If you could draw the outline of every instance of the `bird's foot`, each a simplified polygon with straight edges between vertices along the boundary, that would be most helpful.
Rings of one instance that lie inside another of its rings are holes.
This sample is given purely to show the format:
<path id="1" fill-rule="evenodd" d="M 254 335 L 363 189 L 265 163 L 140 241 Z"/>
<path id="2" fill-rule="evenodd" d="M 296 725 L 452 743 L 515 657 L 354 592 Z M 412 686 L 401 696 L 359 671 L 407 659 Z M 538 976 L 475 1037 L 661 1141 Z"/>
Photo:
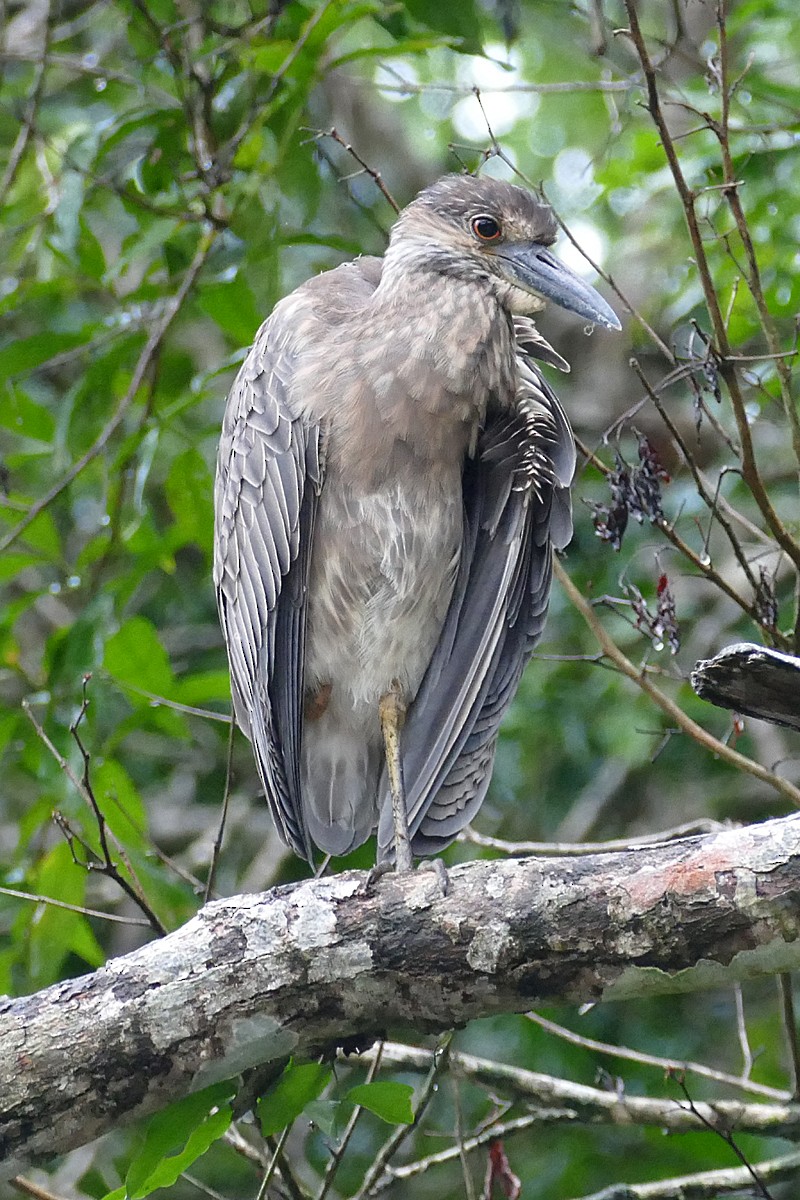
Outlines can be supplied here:
<path id="1" fill-rule="evenodd" d="M 389 860 L 383 860 L 370 869 L 360 890 L 364 894 L 371 892 L 380 879 L 389 874 L 406 874 L 413 870 L 413 864 L 405 870 L 399 868 Z M 430 873 L 434 874 L 437 890 L 442 898 L 448 895 L 449 887 L 449 880 L 446 868 L 441 859 L 425 859 L 418 864 L 416 870 L 421 873 Z"/>
<path id="2" fill-rule="evenodd" d="M 385 860 L 374 865 L 368 872 L 360 890 L 364 894 L 371 892 L 379 880 L 394 870 L 394 865 L 390 860 Z"/>
<path id="3" fill-rule="evenodd" d="M 419 864 L 417 869 L 421 872 L 426 871 L 431 873 L 435 876 L 436 884 L 442 898 L 447 897 L 449 890 L 449 878 L 447 870 L 443 861 L 439 858 L 425 859 Z"/>

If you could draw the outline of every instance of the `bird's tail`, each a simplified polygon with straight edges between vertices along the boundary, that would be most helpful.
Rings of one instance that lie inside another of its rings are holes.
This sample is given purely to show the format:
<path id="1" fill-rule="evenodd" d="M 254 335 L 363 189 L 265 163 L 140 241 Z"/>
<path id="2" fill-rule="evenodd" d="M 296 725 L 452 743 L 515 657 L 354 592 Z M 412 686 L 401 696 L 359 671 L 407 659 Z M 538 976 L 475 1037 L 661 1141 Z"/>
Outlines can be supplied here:
<path id="1" fill-rule="evenodd" d="M 318 718 L 306 721 L 304 727 L 301 778 L 301 792 L 307 829 L 312 841 L 322 850 L 335 856 L 346 854 L 364 842 L 375 829 L 378 779 L 382 761 L 380 746 L 364 736 L 364 730 L 351 730 L 338 718 L 334 709 L 330 708 Z"/>

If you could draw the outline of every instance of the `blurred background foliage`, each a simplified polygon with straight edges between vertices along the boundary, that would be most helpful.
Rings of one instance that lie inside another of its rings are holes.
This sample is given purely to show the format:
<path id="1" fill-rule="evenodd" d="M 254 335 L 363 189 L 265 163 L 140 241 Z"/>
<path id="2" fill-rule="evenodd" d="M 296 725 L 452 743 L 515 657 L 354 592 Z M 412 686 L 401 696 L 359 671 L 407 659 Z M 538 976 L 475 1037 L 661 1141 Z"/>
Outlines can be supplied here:
<path id="1" fill-rule="evenodd" d="M 687 677 L 695 661 L 742 637 L 796 650 L 796 571 L 739 470 L 740 431 L 725 382 L 686 217 L 649 112 L 641 64 L 617 0 L 271 0 L 31 0 L 0 11 L 0 548 L 0 848 L 0 992 L 25 993 L 88 969 L 152 936 L 134 896 L 146 897 L 151 926 L 176 929 L 202 904 L 227 781 L 229 685 L 210 579 L 213 462 L 226 389 L 261 319 L 298 282 L 361 252 L 381 253 L 394 214 L 373 173 L 401 206 L 441 173 L 464 168 L 540 183 L 578 245 L 614 282 L 600 285 L 626 322 L 622 336 L 584 329 L 565 313 L 545 311 L 539 324 L 573 369 L 554 381 L 586 450 L 575 486 L 576 532 L 563 563 L 617 645 L 714 736 L 790 780 L 800 781 L 796 736 L 752 720 L 741 725 L 693 697 Z M 790 374 L 800 300 L 799 25 L 793 0 L 732 2 L 724 12 L 708 0 L 642 1 L 637 7 L 732 347 L 759 474 L 787 538 L 797 547 L 797 429 Z M 576 842 L 637 835 L 707 818 L 751 820 L 788 811 L 788 800 L 682 734 L 632 682 L 609 668 L 585 622 L 556 585 L 547 632 L 504 728 L 492 790 L 475 828 L 497 839 Z M 774 984 L 764 980 L 736 993 L 688 996 L 548 1014 L 588 1036 L 739 1073 L 746 1026 L 761 1084 L 791 1086 Z M 666 1139 L 658 1129 L 566 1127 L 544 1135 L 535 1125 L 504 1144 L 525 1196 L 567 1200 L 623 1180 L 658 1179 L 737 1163 L 730 1146 L 710 1132 Z M 586 1083 L 684 1099 L 657 1069 L 610 1060 L 517 1017 L 476 1023 L 456 1036 L 458 1048 Z M 306 874 L 278 841 L 259 793 L 249 745 L 234 739 L 228 820 L 213 882 L 216 895 L 263 888 Z M 365 1076 L 360 1067 L 343 1067 L 294 1127 L 285 1150 L 301 1196 L 315 1193 L 348 1091 Z M 420 1158 L 508 1113 L 484 1087 L 444 1083 L 397 1160 Z M 664 518 L 630 523 L 618 552 L 596 534 L 596 505 L 614 509 L 604 473 L 635 462 L 642 434 L 657 465 Z M 49 1165 L 49 1187 L 62 1196 L 99 1197 L 122 1185 L 140 1135 L 125 1130 Z M 207 1186 L 228 1197 L 256 1194 L 258 1167 L 220 1140 L 191 1169 Z M 413 1181 L 413 1195 L 480 1195 L 487 1149 L 468 1160 L 431 1168 Z M 346 1150 L 331 1194 L 355 1194 L 388 1126 L 368 1111 Z M 757 261 L 768 323 L 748 283 L 747 245 L 730 205 L 722 150 L 728 152 Z M 666 576 L 681 645 L 673 655 L 664 629 L 642 630 Z M 103 849 L 87 785 L 103 813 L 120 879 L 94 869 Z M 741 1149 L 753 1159 L 780 1152 L 786 1143 L 742 1137 Z M 558 252 L 591 279 L 595 272 L 564 236 Z M 446 852 L 450 863 L 495 850 L 464 841 Z M 729 1093 L 693 1077 L 692 1097 Z M 78 911 L 84 906 L 141 923 L 115 923 Z M 12 891 L 59 899 L 71 910 L 13 896 Z M 195 1196 L 195 1186 L 179 1178 L 169 1196 Z M 698 491 L 698 477 L 718 501 L 711 510 Z M 345 865 L 370 866 L 371 845 Z M 416 1074 L 384 1076 L 421 1087 Z M 652 392 L 628 364 L 634 354 Z"/>

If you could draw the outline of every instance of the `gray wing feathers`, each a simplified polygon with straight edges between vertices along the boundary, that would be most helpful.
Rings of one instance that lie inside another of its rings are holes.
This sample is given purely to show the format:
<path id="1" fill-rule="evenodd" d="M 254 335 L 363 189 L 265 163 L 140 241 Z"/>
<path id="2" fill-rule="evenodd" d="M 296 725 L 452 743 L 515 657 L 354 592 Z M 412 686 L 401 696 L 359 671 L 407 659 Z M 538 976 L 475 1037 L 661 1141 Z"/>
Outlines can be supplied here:
<path id="1" fill-rule="evenodd" d="M 515 410 L 491 419 L 483 433 L 475 459 L 467 463 L 464 475 L 464 530 L 459 570 L 446 622 L 403 732 L 403 753 L 412 844 L 415 854 L 435 853 L 449 843 L 476 814 L 488 789 L 500 721 L 512 700 L 522 672 L 543 630 L 548 604 L 552 570 L 552 548 L 565 546 L 571 535 L 570 485 L 575 465 L 575 447 L 569 423 L 556 398 L 532 360 L 533 354 L 553 363 L 558 357 L 537 334 L 535 340 L 526 328 L 524 346 L 518 329 L 519 385 Z M 378 855 L 385 858 L 391 851 L 392 832 L 389 808 L 382 797 Z"/>
<path id="2" fill-rule="evenodd" d="M 299 854 L 309 858 L 311 850 L 303 819 L 298 776 L 306 577 L 316 497 L 320 482 L 319 431 L 303 422 L 290 408 L 289 388 L 295 365 L 286 330 L 287 317 L 277 312 L 262 327 L 232 387 L 224 417 L 215 488 L 216 527 L 214 573 L 221 622 L 228 650 L 236 721 L 253 743 L 259 774 L 274 817 L 284 839 Z M 283 590 L 287 591 L 287 604 L 277 604 Z M 281 662 L 281 672 L 274 672 L 275 662 Z"/>

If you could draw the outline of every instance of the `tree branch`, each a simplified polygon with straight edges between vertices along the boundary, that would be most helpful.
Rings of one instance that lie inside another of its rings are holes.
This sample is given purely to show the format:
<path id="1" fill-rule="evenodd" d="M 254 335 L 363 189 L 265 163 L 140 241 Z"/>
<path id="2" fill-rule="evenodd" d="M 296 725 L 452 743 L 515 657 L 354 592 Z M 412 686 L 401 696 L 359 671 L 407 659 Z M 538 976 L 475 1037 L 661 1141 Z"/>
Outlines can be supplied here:
<path id="1" fill-rule="evenodd" d="M 768 784 L 793 804 L 800 805 L 800 790 L 792 783 L 721 741 L 687 715 L 682 708 L 656 686 L 645 672 L 634 665 L 612 639 L 596 616 L 593 609 L 580 592 L 558 559 L 553 559 L 553 571 L 568 597 L 596 638 L 605 656 L 625 675 L 638 685 L 678 727 L 720 759 Z"/>
<path id="2" fill-rule="evenodd" d="M 800 1171 L 800 1152 L 795 1152 L 763 1162 L 756 1162 L 753 1167 L 738 1167 L 705 1171 L 655 1182 L 632 1184 L 615 1184 L 577 1200 L 720 1200 L 724 1196 L 736 1194 L 743 1195 L 747 1189 L 753 1189 L 753 1170 L 762 1184 L 776 1182 L 796 1182 Z M 749 1195 L 756 1194 L 750 1190 Z"/>
<path id="3" fill-rule="evenodd" d="M 800 659 L 753 643 L 737 643 L 724 649 L 711 659 L 698 662 L 691 674 L 692 687 L 700 697 L 718 706 L 792 728 L 800 729 Z"/>
<path id="4" fill-rule="evenodd" d="M 370 889 L 359 871 L 209 904 L 183 928 L 80 979 L 65 981 L 28 998 L 0 1001 L 0 1159 L 14 1152 L 59 1152 L 90 1140 L 117 1125 L 121 1118 L 144 1116 L 186 1093 L 287 1054 L 303 1059 L 354 1041 L 363 1043 L 404 1022 L 431 1031 L 453 1028 L 481 1015 L 528 1010 L 534 1003 L 595 1001 L 728 985 L 735 979 L 800 968 L 800 816 L 625 852 L 566 859 L 481 861 L 454 867 L 446 897 L 432 872 L 388 876 Z"/>
<path id="5" fill-rule="evenodd" d="M 764 1103 L 725 1099 L 687 1104 L 683 1099 L 629 1095 L 622 1090 L 605 1090 L 463 1053 L 450 1052 L 450 1068 L 455 1077 L 467 1079 L 507 1099 L 545 1107 L 536 1109 L 544 1121 L 550 1124 L 591 1124 L 652 1126 L 672 1134 L 705 1129 L 766 1134 L 796 1140 L 800 1129 L 800 1107 L 795 1103 Z M 384 1042 L 382 1062 L 405 1071 L 429 1071 L 435 1058 L 433 1050 Z M 362 1057 L 367 1064 L 374 1061 L 374 1051 L 368 1051 Z"/>

